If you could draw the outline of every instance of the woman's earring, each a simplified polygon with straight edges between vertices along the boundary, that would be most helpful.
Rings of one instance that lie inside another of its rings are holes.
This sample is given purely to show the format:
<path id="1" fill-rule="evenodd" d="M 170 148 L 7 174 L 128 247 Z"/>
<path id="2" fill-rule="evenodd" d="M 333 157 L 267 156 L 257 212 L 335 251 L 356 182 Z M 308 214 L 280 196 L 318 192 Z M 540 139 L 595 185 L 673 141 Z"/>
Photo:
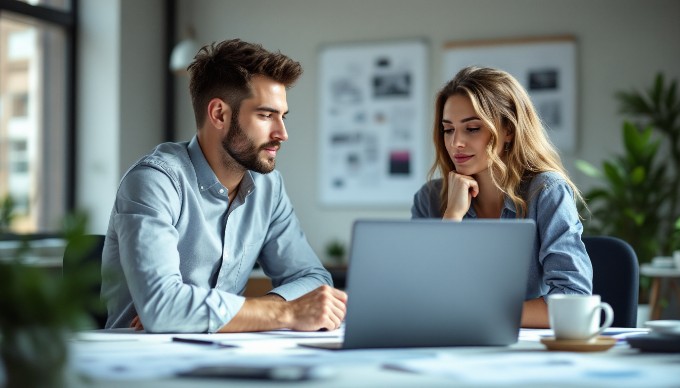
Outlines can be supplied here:
<path id="1" fill-rule="evenodd" d="M 510 142 L 505 142 L 504 145 L 504 150 L 505 152 L 509 152 L 510 148 Z"/>

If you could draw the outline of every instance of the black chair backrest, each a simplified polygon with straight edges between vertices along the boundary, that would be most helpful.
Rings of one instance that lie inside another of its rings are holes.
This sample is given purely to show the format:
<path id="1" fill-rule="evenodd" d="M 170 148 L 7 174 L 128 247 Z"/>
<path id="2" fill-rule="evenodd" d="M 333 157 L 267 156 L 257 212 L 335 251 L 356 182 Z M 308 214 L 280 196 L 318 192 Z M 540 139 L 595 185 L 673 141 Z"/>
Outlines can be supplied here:
<path id="1" fill-rule="evenodd" d="M 104 247 L 105 235 L 100 235 L 91 234 L 81 236 L 70 241 L 66 247 L 64 252 L 63 263 L 63 273 L 79 270 L 79 264 L 89 264 L 96 267 L 100 271 L 96 273 L 96 281 L 92 291 L 92 300 L 99 300 L 101 287 L 101 267 L 103 247 Z M 90 306 L 87 311 L 92 317 L 98 328 L 104 328 L 106 323 L 107 315 L 104 306 Z"/>
<path id="2" fill-rule="evenodd" d="M 582 239 L 592 264 L 593 270 L 593 294 L 600 294 L 602 301 L 610 304 L 614 311 L 613 327 L 636 327 L 639 285 L 639 271 L 637 257 L 631 246 L 626 242 L 618 238 L 605 236 L 584 236 Z"/>

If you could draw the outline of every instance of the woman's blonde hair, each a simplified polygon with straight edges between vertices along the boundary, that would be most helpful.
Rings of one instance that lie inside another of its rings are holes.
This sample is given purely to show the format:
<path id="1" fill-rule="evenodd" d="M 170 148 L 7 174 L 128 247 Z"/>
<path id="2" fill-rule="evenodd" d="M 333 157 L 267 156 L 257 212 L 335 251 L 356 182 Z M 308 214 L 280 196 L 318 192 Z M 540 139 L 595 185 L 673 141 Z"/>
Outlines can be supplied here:
<path id="1" fill-rule="evenodd" d="M 513 76 L 501 70 L 491 68 L 467 67 L 459 71 L 457 75 L 440 90 L 436 98 L 433 131 L 433 137 L 436 154 L 436 159 L 429 173 L 430 180 L 438 170 L 444 179 L 441 194 L 441 213 L 445 211 L 447 205 L 448 179 L 448 172 L 455 171 L 455 167 L 446 149 L 442 127 L 443 109 L 448 98 L 454 95 L 465 96 L 469 98 L 476 113 L 491 133 L 491 138 L 486 148 L 489 164 L 490 176 L 496 187 L 509 197 L 517 208 L 517 218 L 525 218 L 527 211 L 527 198 L 536 193 L 520 193 L 520 186 L 539 173 L 551 171 L 561 174 L 573 191 L 575 199 L 585 204 L 579 190 L 568 176 L 555 147 L 550 141 L 531 101 L 526 91 Z M 511 141 L 505 144 L 505 156 L 502 160 L 497 151 L 498 138 L 502 135 L 501 128 L 505 128 L 509 133 L 514 135 Z"/>

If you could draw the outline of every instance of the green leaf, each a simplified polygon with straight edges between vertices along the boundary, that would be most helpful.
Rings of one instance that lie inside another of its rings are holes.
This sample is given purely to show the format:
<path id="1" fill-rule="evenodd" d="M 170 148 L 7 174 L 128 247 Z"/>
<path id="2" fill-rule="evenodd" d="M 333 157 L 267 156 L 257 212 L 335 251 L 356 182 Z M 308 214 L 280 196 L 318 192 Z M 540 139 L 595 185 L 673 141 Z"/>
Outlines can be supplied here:
<path id="1" fill-rule="evenodd" d="M 586 175 L 592 177 L 597 178 L 601 178 L 602 174 L 595 166 L 588 162 L 584 160 L 579 159 L 574 162 L 574 163 L 577 169 L 578 169 Z"/>
<path id="2" fill-rule="evenodd" d="M 656 111 L 658 111 L 661 106 L 661 101 L 663 97 L 663 93 L 664 79 L 663 74 L 659 73 L 656 75 L 655 82 L 653 88 L 649 91 L 649 95 Z"/>
<path id="3" fill-rule="evenodd" d="M 631 182 L 636 186 L 642 184 L 645 180 L 646 175 L 645 172 L 645 168 L 642 166 L 636 166 L 638 167 L 634 168 L 630 175 Z"/>
<path id="4" fill-rule="evenodd" d="M 608 179 L 613 189 L 620 190 L 625 186 L 625 182 L 620 171 L 619 167 L 612 163 L 607 161 L 603 162 L 603 167 L 606 178 Z"/>
<path id="5" fill-rule="evenodd" d="M 677 111 L 680 107 L 680 106 L 675 106 L 679 104 L 676 100 L 676 95 L 677 85 L 676 80 L 672 81 L 666 94 L 665 105 L 669 112 Z"/>

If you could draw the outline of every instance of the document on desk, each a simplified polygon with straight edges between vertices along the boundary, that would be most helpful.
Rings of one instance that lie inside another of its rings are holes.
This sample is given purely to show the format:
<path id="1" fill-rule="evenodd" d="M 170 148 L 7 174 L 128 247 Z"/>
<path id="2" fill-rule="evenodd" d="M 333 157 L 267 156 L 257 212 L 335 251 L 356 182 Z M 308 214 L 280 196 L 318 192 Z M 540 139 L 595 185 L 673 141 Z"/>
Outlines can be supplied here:
<path id="1" fill-rule="evenodd" d="M 125 329 L 101 330 L 78 333 L 70 343 L 72 368 L 79 373 L 94 379 L 119 380 L 165 378 L 206 366 L 266 368 L 292 366 L 306 367 L 333 366 L 343 363 L 359 364 L 369 362 L 379 365 L 383 362 L 425 357 L 431 358 L 435 353 L 414 351 L 409 349 L 375 350 L 336 352 L 298 347 L 297 344 L 333 339 L 342 340 L 342 330 L 329 332 L 308 332 L 278 331 L 251 333 L 181 334 L 148 334 Z"/>
<path id="2" fill-rule="evenodd" d="M 447 377 L 459 382 L 481 385 L 517 385 L 532 384 L 549 386 L 567 383 L 571 385 L 627 387 L 675 386 L 680 380 L 680 370 L 677 364 L 666 364 L 637 366 L 634 362 L 621 363 L 612 358 L 594 357 L 577 353 L 547 352 L 524 353 L 514 352 L 469 355 L 441 353 L 437 356 L 430 359 L 416 359 L 387 363 L 383 366 L 390 369 Z"/>
<path id="3" fill-rule="evenodd" d="M 341 340 L 344 336 L 344 323 L 340 328 L 330 331 L 300 331 L 288 330 L 286 329 L 261 332 L 263 334 L 279 337 L 298 338 L 324 338 L 322 339 L 336 338 Z"/>
<path id="4" fill-rule="evenodd" d="M 248 333 L 180 334 L 151 334 L 131 329 L 112 329 L 79 332 L 74 335 L 70 343 L 72 350 L 72 364 L 79 373 L 95 378 L 108 379 L 132 379 L 165 377 L 188 371 L 200 366 L 219 365 L 270 366 L 274 365 L 309 364 L 304 358 L 295 359 L 299 356 L 307 356 L 317 354 L 317 350 L 298 348 L 298 342 L 326 340 L 331 336 L 339 337 L 342 331 L 308 333 L 288 331 L 279 331 Z"/>
<path id="5" fill-rule="evenodd" d="M 343 334 L 341 331 L 323 332 L 313 332 L 309 333 L 305 332 L 285 331 L 282 330 L 276 331 L 242 333 L 190 333 L 168 334 L 153 334 L 143 331 L 138 331 L 132 328 L 125 328 L 121 329 L 108 329 L 85 331 L 75 333 L 72 338 L 74 341 L 109 342 L 127 342 L 131 341 L 152 342 L 171 342 L 174 337 L 203 340 L 226 344 L 230 343 L 247 345 L 247 341 L 260 341 L 265 339 L 284 338 L 323 338 L 336 337 Z"/>
<path id="6" fill-rule="evenodd" d="M 156 340 L 118 341 L 71 341 L 71 364 L 78 373 L 96 379 L 120 380 L 158 378 L 173 376 L 202 366 L 223 365 L 239 366 L 308 365 L 307 359 L 315 362 L 314 351 L 301 348 L 288 348 L 265 338 L 263 341 L 241 340 L 242 346 L 227 347 L 223 346 L 212 346 L 207 339 L 199 343 L 172 341 L 161 342 Z"/>

